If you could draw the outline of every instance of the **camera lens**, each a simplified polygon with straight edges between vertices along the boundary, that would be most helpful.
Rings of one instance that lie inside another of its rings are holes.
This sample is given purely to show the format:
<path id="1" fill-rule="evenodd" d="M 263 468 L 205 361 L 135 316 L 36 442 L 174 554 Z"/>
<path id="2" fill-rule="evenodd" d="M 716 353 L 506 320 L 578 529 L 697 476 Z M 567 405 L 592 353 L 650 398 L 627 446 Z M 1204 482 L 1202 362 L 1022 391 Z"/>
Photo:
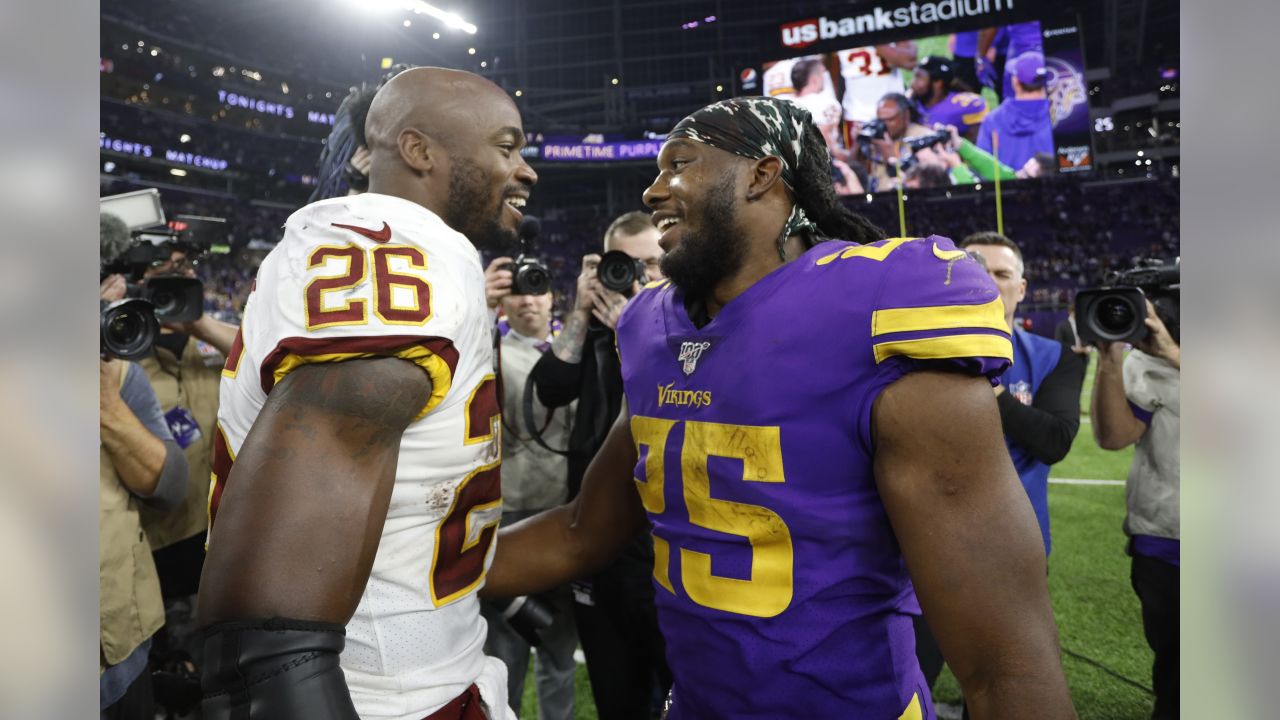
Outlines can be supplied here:
<path id="1" fill-rule="evenodd" d="M 163 290 L 152 294 L 149 298 L 156 308 L 157 315 L 162 316 L 166 316 L 178 314 L 181 303 L 181 298 L 174 293 Z"/>
<path id="2" fill-rule="evenodd" d="M 142 300 L 127 298 L 102 308 L 100 315 L 100 353 L 104 355 L 129 360 L 137 360 L 148 353 L 158 332 L 158 325 L 151 303 Z"/>
<path id="3" fill-rule="evenodd" d="M 1135 309 L 1125 298 L 1115 297 L 1105 298 L 1099 302 L 1096 313 L 1098 326 L 1107 332 L 1118 335 L 1127 335 L 1133 327 L 1136 317 Z"/>
<path id="4" fill-rule="evenodd" d="M 615 250 L 607 253 L 601 258 L 597 271 L 598 278 L 603 286 L 612 291 L 624 293 L 629 292 L 634 282 L 640 279 L 636 272 L 636 261 L 624 252 Z"/>
<path id="5" fill-rule="evenodd" d="M 527 265 L 523 270 L 521 276 L 520 285 L 528 291 L 527 294 L 534 295 L 540 295 L 544 294 L 550 290 L 550 281 L 547 272 L 541 267 L 537 265 Z"/>

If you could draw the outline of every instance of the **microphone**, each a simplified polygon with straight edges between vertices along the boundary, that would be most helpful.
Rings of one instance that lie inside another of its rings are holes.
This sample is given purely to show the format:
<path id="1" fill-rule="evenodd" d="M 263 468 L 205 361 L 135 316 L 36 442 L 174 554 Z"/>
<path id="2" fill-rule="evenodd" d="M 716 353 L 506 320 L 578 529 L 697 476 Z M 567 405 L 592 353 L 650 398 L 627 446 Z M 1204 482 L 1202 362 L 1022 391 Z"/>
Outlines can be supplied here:
<path id="1" fill-rule="evenodd" d="M 540 235 L 541 227 L 541 222 L 539 218 L 531 215 L 525 215 L 521 221 L 518 232 L 521 245 L 522 251 L 526 253 L 532 253 L 537 239 Z"/>
<path id="2" fill-rule="evenodd" d="M 131 235 L 127 225 L 118 215 L 104 212 L 100 214 L 100 261 L 103 266 L 110 264 L 127 251 L 132 241 Z"/>

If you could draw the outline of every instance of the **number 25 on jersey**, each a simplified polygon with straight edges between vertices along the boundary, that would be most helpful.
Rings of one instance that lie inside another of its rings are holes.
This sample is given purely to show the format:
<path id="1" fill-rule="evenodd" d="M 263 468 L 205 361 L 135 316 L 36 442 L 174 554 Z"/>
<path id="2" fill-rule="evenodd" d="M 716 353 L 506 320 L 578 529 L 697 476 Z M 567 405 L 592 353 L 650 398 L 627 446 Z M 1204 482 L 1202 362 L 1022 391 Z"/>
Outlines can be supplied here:
<path id="1" fill-rule="evenodd" d="M 755 617 L 774 617 L 789 607 L 793 592 L 793 548 L 790 532 L 780 516 L 765 507 L 713 498 L 709 461 L 711 457 L 741 460 L 743 482 L 785 483 L 779 428 L 689 421 L 684 422 L 633 415 L 632 434 L 638 448 L 646 448 L 644 480 L 635 481 L 643 504 L 647 512 L 658 516 L 666 511 L 664 491 L 667 471 L 663 464 L 667 441 L 673 429 L 683 424 L 680 470 L 683 499 L 691 525 L 718 533 L 743 538 L 751 545 L 750 579 L 731 578 L 713 574 L 711 554 L 680 547 L 681 581 L 688 598 L 705 607 Z M 672 594 L 676 592 L 670 577 L 670 543 L 654 532 L 655 579 Z"/>

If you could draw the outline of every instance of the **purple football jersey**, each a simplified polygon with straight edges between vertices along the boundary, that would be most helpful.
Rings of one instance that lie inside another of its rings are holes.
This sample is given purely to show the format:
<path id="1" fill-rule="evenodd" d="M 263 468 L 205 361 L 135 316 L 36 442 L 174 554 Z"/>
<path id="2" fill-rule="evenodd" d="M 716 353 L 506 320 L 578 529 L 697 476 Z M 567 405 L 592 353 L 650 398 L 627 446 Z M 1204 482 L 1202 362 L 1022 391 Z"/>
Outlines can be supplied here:
<path id="1" fill-rule="evenodd" d="M 979 126 L 988 113 L 987 105 L 981 96 L 974 93 L 964 92 L 951 92 L 943 99 L 934 105 L 923 108 L 923 123 L 930 128 L 936 123 L 955 126 L 963 135 L 969 128 Z"/>
<path id="2" fill-rule="evenodd" d="M 906 568 L 872 474 L 871 405 L 885 387 L 912 370 L 942 365 L 994 379 L 1009 365 L 1012 350 L 999 293 L 981 266 L 943 237 L 920 239 L 897 238 L 863 246 L 838 241 L 824 242 L 755 283 L 701 329 L 691 323 L 680 291 L 665 281 L 651 285 L 629 304 L 618 324 L 617 339 L 633 435 L 639 451 L 635 483 L 653 526 L 657 609 L 674 678 L 672 720 L 716 718 L 873 718 L 925 720 L 935 716 L 915 654 L 911 615 L 917 611 Z"/>

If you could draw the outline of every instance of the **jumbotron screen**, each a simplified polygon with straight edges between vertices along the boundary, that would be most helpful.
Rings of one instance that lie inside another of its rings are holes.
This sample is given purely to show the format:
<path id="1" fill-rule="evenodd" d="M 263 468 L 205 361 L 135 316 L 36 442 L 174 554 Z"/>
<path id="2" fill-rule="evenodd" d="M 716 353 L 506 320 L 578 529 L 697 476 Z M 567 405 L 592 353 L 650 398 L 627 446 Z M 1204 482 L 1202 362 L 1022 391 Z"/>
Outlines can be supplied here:
<path id="1" fill-rule="evenodd" d="M 1073 15 L 1065 20 L 1028 17 L 1003 0 L 941 0 L 853 9 L 848 17 L 823 17 L 782 24 L 777 36 L 784 51 L 808 51 L 740 70 L 737 94 L 786 98 L 807 109 L 823 132 L 833 157 L 833 176 L 840 194 L 850 195 L 908 188 L 977 184 L 999 175 L 1004 179 L 1039 177 L 1051 173 L 1077 173 L 1092 169 L 1093 159 L 1087 90 L 1079 27 Z M 935 31 L 931 34 L 902 36 L 917 26 Z"/>

